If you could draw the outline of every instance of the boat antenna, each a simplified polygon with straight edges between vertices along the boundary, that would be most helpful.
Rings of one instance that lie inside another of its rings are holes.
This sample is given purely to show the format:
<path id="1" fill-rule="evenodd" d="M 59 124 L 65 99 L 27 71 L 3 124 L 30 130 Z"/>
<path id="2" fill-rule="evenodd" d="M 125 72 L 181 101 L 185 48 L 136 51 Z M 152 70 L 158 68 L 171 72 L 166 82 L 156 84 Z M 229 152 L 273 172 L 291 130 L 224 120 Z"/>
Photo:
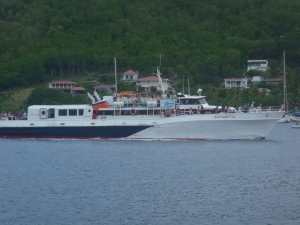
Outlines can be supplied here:
<path id="1" fill-rule="evenodd" d="M 118 93 L 117 84 L 117 75 L 116 62 L 116 57 L 114 57 L 114 61 L 115 73 L 115 87 L 116 93 Z"/>
<path id="2" fill-rule="evenodd" d="M 184 74 L 183 77 L 183 92 L 182 92 L 184 95 Z"/>
<path id="3" fill-rule="evenodd" d="M 189 80 L 189 76 L 188 78 L 188 94 L 190 97 L 190 89 Z"/>
<path id="4" fill-rule="evenodd" d="M 159 71 L 161 68 L 161 53 L 160 55 L 160 60 L 159 67 Z"/>
<path id="5" fill-rule="evenodd" d="M 159 84 L 161 88 L 163 94 L 166 90 L 165 91 L 165 86 L 162 81 L 161 76 L 160 69 L 161 63 L 161 54 L 160 57 L 160 66 L 158 67 L 157 68 L 157 73 L 156 74 L 159 80 Z"/>

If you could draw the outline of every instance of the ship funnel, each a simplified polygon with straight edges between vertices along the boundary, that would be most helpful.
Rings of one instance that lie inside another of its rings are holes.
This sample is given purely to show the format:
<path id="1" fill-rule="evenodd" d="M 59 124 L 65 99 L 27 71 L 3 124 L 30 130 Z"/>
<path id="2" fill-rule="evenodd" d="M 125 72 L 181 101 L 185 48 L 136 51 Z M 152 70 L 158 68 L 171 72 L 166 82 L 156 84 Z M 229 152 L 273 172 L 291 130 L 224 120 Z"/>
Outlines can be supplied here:
<path id="1" fill-rule="evenodd" d="M 87 93 L 88 96 L 92 102 L 93 105 L 95 102 L 95 100 L 93 96 L 88 92 Z"/>
<path id="2" fill-rule="evenodd" d="M 96 98 L 98 101 L 99 103 L 101 100 L 101 99 L 96 91 L 94 91 L 94 94 Z"/>
<path id="3" fill-rule="evenodd" d="M 198 92 L 199 96 L 201 96 L 202 90 L 203 89 L 198 89 L 197 94 Z"/>

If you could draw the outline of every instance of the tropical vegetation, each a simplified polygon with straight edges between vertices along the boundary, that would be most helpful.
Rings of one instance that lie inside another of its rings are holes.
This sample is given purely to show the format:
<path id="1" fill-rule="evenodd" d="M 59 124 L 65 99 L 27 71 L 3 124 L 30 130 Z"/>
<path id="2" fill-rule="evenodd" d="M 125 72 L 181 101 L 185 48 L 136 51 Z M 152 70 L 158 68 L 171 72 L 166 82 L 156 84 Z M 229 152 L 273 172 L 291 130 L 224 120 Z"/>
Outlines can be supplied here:
<path id="1" fill-rule="evenodd" d="M 246 74 L 246 63 L 248 59 L 267 59 L 270 64 L 270 71 L 262 75 L 266 77 L 282 77 L 282 52 L 286 50 L 286 63 L 287 67 L 289 100 L 292 107 L 299 106 L 300 78 L 300 0 L 251 0 L 245 1 L 233 0 L 105 0 L 1 0 L 0 8 L 0 92 L 42 84 L 53 80 L 82 78 L 86 76 L 99 76 L 105 74 L 113 74 L 114 68 L 113 58 L 117 57 L 117 71 L 125 71 L 129 69 L 138 70 L 141 77 L 151 74 L 159 63 L 159 55 L 162 55 L 162 77 L 177 79 L 175 89 L 182 90 L 183 78 L 189 78 L 193 91 L 202 86 L 205 94 L 215 103 L 222 104 L 225 100 L 234 106 L 255 100 L 257 103 L 278 105 L 282 103 L 282 87 L 274 86 L 269 96 L 258 93 L 255 87 L 243 91 L 238 89 L 224 90 L 220 88 L 224 78 L 233 77 L 253 76 L 255 73 Z"/>

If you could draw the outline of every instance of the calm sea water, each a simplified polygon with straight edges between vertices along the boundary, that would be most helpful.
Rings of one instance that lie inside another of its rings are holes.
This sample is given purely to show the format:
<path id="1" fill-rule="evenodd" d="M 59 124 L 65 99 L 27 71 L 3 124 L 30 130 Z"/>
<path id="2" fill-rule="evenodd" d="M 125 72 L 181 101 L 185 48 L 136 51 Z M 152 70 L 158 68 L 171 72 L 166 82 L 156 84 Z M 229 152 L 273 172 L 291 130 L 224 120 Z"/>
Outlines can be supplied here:
<path id="1" fill-rule="evenodd" d="M 92 140 L 86 141 L 62 140 L 18 140 L 0 139 L 0 225 L 33 224 L 198 224 L 300 224 L 300 129 L 293 129 L 290 124 L 278 124 L 266 140 L 202 141 L 107 141 Z"/>

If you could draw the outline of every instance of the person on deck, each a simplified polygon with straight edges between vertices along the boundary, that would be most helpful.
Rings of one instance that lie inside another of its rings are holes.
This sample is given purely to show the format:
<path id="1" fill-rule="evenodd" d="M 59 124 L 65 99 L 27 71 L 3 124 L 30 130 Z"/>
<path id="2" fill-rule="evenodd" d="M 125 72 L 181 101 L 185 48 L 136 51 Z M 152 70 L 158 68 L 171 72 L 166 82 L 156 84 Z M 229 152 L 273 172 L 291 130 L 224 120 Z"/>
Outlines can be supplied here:
<path id="1" fill-rule="evenodd" d="M 250 111 L 251 113 L 254 109 L 254 102 L 252 102 L 250 106 Z"/>
<path id="2" fill-rule="evenodd" d="M 262 104 L 261 104 L 257 107 L 258 111 L 258 112 L 262 112 Z"/>
<path id="3" fill-rule="evenodd" d="M 167 99 L 167 96 L 166 91 L 165 91 L 162 96 L 162 99 L 165 100 Z"/>
<path id="4" fill-rule="evenodd" d="M 114 91 L 113 96 L 114 101 L 118 100 L 117 99 L 117 95 L 116 91 Z"/>

